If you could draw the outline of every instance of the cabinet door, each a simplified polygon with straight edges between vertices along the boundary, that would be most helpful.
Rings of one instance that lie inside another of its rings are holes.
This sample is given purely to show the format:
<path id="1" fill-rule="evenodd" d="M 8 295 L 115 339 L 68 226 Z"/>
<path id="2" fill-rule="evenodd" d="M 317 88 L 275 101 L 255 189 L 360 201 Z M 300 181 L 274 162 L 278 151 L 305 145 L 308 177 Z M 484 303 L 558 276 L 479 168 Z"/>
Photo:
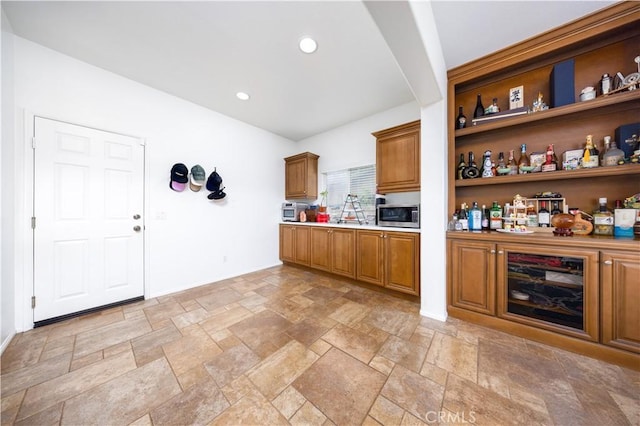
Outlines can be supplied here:
<path id="1" fill-rule="evenodd" d="M 376 145 L 376 159 L 377 189 L 381 193 L 412 191 L 420 191 L 420 123 L 416 122 L 407 127 L 402 127 L 392 133 L 380 132 L 376 133 L 377 138 Z"/>
<path id="2" fill-rule="evenodd" d="M 295 249 L 296 245 L 295 234 L 295 227 L 287 225 L 280 225 L 280 260 L 282 261 L 295 262 Z"/>
<path id="3" fill-rule="evenodd" d="M 286 161 L 285 166 L 285 198 L 289 199 L 306 198 L 306 191 L 307 187 L 306 178 L 307 172 L 306 170 L 307 158 L 299 158 L 297 159 L 291 159 Z"/>
<path id="4" fill-rule="evenodd" d="M 383 251 L 384 233 L 377 231 L 363 231 L 357 230 L 357 259 L 356 268 L 357 270 L 356 279 L 381 286 L 384 286 L 383 263 Z"/>
<path id="5" fill-rule="evenodd" d="M 331 269 L 333 273 L 345 276 L 352 278 L 356 278 L 356 258 L 355 244 L 356 238 L 356 231 L 354 230 L 336 228 L 332 228 L 331 233 Z"/>
<path id="6" fill-rule="evenodd" d="M 634 352 L 640 353 L 640 311 L 638 307 L 640 303 L 640 253 L 618 252 L 601 252 L 601 274 L 602 296 L 601 320 L 602 330 L 602 343 Z"/>
<path id="7" fill-rule="evenodd" d="M 419 295 L 419 234 L 410 233 L 388 232 L 384 235 L 385 244 L 385 254 L 384 258 L 385 262 L 385 287 L 415 295 Z"/>
<path id="8" fill-rule="evenodd" d="M 514 321 L 592 341 L 599 341 L 599 295 L 598 252 L 594 250 L 561 248 L 550 246 L 540 246 L 507 244 L 498 246 L 497 271 L 498 316 Z"/>
<path id="9" fill-rule="evenodd" d="M 311 227 L 310 232 L 310 265 L 311 267 L 327 271 L 331 271 L 331 236 L 332 228 Z"/>
<path id="10" fill-rule="evenodd" d="M 295 262 L 299 264 L 306 265 L 308 266 L 310 263 L 310 228 L 306 226 L 296 226 L 294 234 L 295 234 Z"/>
<path id="11" fill-rule="evenodd" d="M 449 248 L 449 267 L 450 285 L 450 303 L 454 306 L 490 315 L 495 315 L 495 247 L 494 243 L 484 242 L 463 241 L 451 240 Z"/>

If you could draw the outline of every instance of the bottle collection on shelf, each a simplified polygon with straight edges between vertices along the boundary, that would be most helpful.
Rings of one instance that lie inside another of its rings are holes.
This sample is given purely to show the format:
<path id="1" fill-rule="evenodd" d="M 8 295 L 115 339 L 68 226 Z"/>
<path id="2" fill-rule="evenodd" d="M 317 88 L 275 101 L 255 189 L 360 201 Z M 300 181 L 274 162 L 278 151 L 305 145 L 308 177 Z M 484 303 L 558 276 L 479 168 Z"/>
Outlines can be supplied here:
<path id="1" fill-rule="evenodd" d="M 524 198 L 517 194 L 512 202 L 506 202 L 503 207 L 495 200 L 490 208 L 485 205 L 479 206 L 475 200 L 470 209 L 467 203 L 463 203 L 454 213 L 452 219 L 448 224 L 448 231 L 495 231 L 507 233 L 534 233 L 534 229 L 555 227 L 554 234 L 560 236 L 583 235 L 598 235 L 628 237 L 640 236 L 640 193 L 623 200 L 616 200 L 613 212 L 607 206 L 607 198 L 600 198 L 598 207 L 590 214 L 576 208 L 568 207 L 565 199 L 556 193 L 539 193 L 533 198 Z"/>
<path id="2" fill-rule="evenodd" d="M 471 150 L 468 154 L 468 162 L 465 162 L 464 154 L 460 153 L 457 168 L 456 179 L 490 178 L 497 176 L 524 174 L 540 172 L 548 172 L 560 170 L 571 170 L 622 165 L 628 163 L 639 163 L 640 157 L 640 150 L 636 150 L 630 157 L 625 158 L 625 152 L 618 148 L 616 142 L 611 140 L 611 136 L 604 136 L 604 151 L 600 152 L 591 135 L 587 135 L 584 149 L 566 151 L 563 155 L 563 161 L 559 162 L 555 152 L 554 144 L 549 144 L 545 152 L 528 154 L 526 144 L 521 144 L 519 159 L 515 160 L 514 150 L 509 150 L 509 158 L 505 161 L 504 152 L 499 152 L 497 163 L 492 160 L 492 150 L 485 150 L 480 169 L 475 161 L 475 156 Z M 638 137 L 634 134 L 628 144 L 634 147 L 638 146 Z"/>

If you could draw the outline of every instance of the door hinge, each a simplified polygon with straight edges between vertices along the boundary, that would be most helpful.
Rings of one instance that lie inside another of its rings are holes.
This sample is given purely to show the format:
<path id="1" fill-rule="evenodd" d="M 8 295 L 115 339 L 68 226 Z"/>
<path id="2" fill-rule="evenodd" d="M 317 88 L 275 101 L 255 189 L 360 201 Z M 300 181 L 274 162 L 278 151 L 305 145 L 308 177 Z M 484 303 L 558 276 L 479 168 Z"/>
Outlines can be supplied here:
<path id="1" fill-rule="evenodd" d="M 35 309 L 36 305 L 36 297 L 34 296 L 32 296 L 31 301 L 31 305 L 32 309 Z"/>
<path id="2" fill-rule="evenodd" d="M 32 137 L 32 148 L 35 149 L 36 147 L 36 138 L 34 137 Z"/>
<path id="3" fill-rule="evenodd" d="M 36 227 L 36 217 L 31 217 L 31 225 L 32 229 L 35 229 Z"/>

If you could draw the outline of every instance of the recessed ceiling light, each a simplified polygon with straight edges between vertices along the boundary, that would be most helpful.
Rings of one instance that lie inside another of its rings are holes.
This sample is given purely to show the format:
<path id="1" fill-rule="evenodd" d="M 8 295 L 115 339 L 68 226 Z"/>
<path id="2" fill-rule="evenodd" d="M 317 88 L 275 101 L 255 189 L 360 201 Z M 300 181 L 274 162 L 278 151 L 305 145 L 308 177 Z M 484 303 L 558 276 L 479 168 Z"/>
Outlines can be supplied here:
<path id="1" fill-rule="evenodd" d="M 300 40 L 299 45 L 300 49 L 305 53 L 312 53 L 316 51 L 317 49 L 317 42 L 313 39 L 309 37 L 305 37 Z"/>
<path id="2" fill-rule="evenodd" d="M 249 100 L 250 97 L 249 94 L 248 94 L 244 92 L 237 92 L 236 95 L 237 98 L 244 101 Z"/>

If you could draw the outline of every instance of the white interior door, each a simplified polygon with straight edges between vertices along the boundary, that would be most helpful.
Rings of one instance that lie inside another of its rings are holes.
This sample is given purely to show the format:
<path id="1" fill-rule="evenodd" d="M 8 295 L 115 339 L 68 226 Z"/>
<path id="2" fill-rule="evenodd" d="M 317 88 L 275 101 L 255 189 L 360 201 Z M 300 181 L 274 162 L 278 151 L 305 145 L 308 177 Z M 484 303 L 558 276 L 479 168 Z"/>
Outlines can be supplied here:
<path id="1" fill-rule="evenodd" d="M 37 117 L 34 130 L 34 215 L 35 219 L 34 238 L 34 322 L 45 320 L 141 296 L 144 292 L 143 273 L 144 267 L 143 252 L 144 146 L 142 140 L 136 138 Z"/>

